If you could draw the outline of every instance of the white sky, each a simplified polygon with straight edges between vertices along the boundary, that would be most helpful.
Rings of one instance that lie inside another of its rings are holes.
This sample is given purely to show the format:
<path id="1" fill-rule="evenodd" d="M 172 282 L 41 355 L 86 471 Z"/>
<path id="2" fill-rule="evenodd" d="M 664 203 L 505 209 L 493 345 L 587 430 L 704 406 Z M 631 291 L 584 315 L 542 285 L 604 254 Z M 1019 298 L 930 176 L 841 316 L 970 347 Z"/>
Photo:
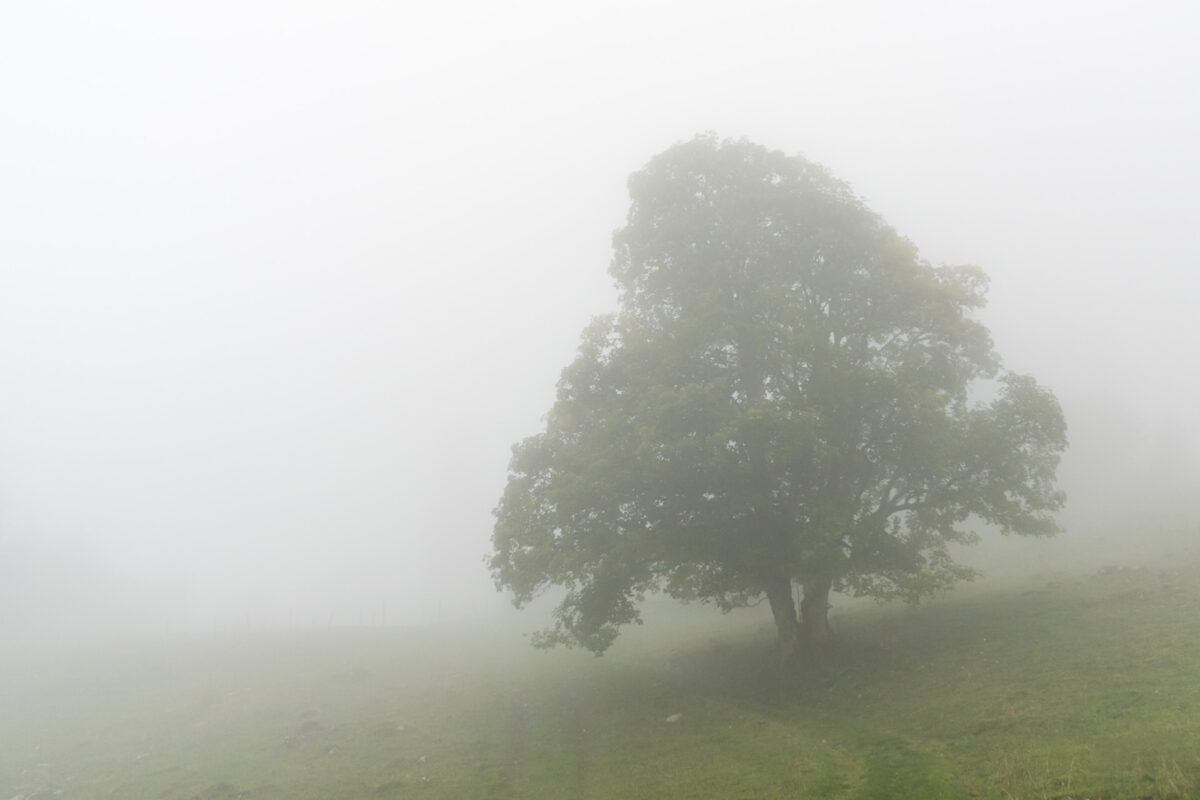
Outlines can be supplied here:
<path id="1" fill-rule="evenodd" d="M 669 145 L 708 129 L 807 156 L 828 166 L 936 262 L 979 263 L 994 279 L 988 318 L 1005 361 L 1057 390 L 1073 426 L 1076 495 L 1138 467 L 1166 442 L 1180 464 L 1197 461 L 1200 216 L 1200 15 L 1193 3 L 741 2 L 482 3 L 5 3 L 0 10 L 0 626 L 25 619 L 103 624 L 136 606 L 149 625 L 359 621 L 386 607 L 390 622 L 485 613 L 500 605 L 482 565 L 511 443 L 536 431 L 585 322 L 616 304 L 607 274 L 611 233 L 624 219 L 626 176 Z"/>

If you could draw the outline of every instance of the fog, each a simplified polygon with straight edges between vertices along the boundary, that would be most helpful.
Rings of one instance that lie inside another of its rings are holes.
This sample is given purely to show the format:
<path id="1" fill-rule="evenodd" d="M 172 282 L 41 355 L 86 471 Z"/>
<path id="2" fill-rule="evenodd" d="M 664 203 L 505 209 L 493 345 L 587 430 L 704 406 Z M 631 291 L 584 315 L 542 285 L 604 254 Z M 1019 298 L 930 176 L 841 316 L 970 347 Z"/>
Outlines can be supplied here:
<path id="1" fill-rule="evenodd" d="M 6 3 L 0 18 L 0 631 L 75 633 L 261 626 L 406 624 L 508 613 L 483 564 L 511 444 L 537 431 L 585 323 L 617 302 L 607 274 L 611 233 L 625 218 L 625 178 L 661 150 L 706 129 L 805 156 L 827 166 L 935 262 L 979 264 L 993 279 L 986 319 L 1008 368 L 1033 374 L 1059 394 L 1072 432 L 1061 480 L 1070 495 L 1060 553 L 1154 525 L 1199 519 L 1200 427 L 1194 303 L 1200 295 L 1200 118 L 1194 102 L 1200 63 L 1193 40 L 1200 18 L 1194 4 L 731 3 L 206 3 Z M 1032 563 L 1044 542 L 1020 545 Z"/>

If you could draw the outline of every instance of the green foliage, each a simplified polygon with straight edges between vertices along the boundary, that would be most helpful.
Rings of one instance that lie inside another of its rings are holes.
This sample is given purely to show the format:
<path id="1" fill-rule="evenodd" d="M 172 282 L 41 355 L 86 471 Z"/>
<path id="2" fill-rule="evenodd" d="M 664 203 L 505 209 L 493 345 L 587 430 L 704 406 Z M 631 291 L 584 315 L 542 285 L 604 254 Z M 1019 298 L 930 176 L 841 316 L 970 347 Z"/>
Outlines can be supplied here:
<path id="1" fill-rule="evenodd" d="M 971 574 L 951 559 L 947 544 L 971 539 L 964 525 L 972 515 L 1022 535 L 1050 535 L 1058 529 L 1050 514 L 1064 502 L 1053 477 L 1066 440 L 1063 416 L 1053 396 L 1030 378 L 1001 372 L 987 329 L 970 314 L 983 305 L 987 277 L 973 267 L 935 267 L 826 171 L 807 161 L 752 145 L 704 136 L 667 150 L 629 180 L 632 203 L 626 226 L 615 234 L 611 272 L 620 289 L 620 313 L 598 319 L 585 331 L 576 360 L 564 370 L 545 431 L 515 446 L 508 484 L 497 508 L 490 566 L 497 583 L 522 604 L 552 584 L 567 592 L 540 644 L 578 644 L 603 653 L 623 625 L 638 619 L 637 598 L 659 589 L 681 599 L 705 599 L 727 609 L 758 600 L 772 582 L 814 584 L 881 598 L 919 599 Z M 985 378 L 996 381 L 996 399 L 973 403 L 972 385 Z"/>

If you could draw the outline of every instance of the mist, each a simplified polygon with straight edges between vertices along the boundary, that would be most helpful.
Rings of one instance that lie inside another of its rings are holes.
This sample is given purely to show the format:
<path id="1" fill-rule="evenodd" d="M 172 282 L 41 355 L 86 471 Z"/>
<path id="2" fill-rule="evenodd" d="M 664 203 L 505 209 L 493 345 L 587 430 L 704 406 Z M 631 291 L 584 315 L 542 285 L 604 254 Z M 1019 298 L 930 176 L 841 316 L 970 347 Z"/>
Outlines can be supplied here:
<path id="1" fill-rule="evenodd" d="M 1200 15 L 1190 4 L 1114 5 L 789 3 L 717 4 L 611 3 L 600 6 L 217 3 L 194 9 L 119 2 L 10 5 L 0 12 L 0 540 L 0 638 L 222 628 L 417 624 L 511 613 L 482 565 L 512 443 L 537 431 L 584 324 L 617 303 L 607 274 L 611 234 L 626 214 L 625 178 L 661 149 L 708 129 L 822 162 L 935 262 L 979 264 L 992 279 L 985 318 L 1007 367 L 1034 375 L 1061 399 L 1072 442 L 1060 475 L 1069 496 L 1058 553 L 1200 521 L 1200 394 L 1194 303 L 1200 292 L 1200 119 L 1193 100 L 1200 61 L 1191 40 Z M 1018 563 L 1035 563 L 1045 542 L 1019 542 Z"/>

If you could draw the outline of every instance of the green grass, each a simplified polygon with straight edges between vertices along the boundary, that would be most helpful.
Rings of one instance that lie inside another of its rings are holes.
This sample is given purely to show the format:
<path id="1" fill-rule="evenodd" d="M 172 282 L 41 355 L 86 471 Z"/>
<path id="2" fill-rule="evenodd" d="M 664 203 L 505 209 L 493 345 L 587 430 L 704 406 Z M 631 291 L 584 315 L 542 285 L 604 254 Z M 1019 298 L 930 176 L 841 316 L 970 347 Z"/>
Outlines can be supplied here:
<path id="1" fill-rule="evenodd" d="M 422 630 L 364 630 L 163 639 L 11 659 L 0 667 L 0 800 L 11 798 L 485 798 L 976 798 L 1183 798 L 1200 796 L 1200 568 L 1178 559 L 1170 566 L 1113 568 L 982 583 L 917 609 L 854 604 L 834 610 L 837 646 L 805 675 L 784 682 L 764 678 L 772 634 L 762 609 L 732 619 L 701 611 L 669 624 L 653 612 L 603 659 L 577 652 L 535 652 L 509 624 Z"/>

